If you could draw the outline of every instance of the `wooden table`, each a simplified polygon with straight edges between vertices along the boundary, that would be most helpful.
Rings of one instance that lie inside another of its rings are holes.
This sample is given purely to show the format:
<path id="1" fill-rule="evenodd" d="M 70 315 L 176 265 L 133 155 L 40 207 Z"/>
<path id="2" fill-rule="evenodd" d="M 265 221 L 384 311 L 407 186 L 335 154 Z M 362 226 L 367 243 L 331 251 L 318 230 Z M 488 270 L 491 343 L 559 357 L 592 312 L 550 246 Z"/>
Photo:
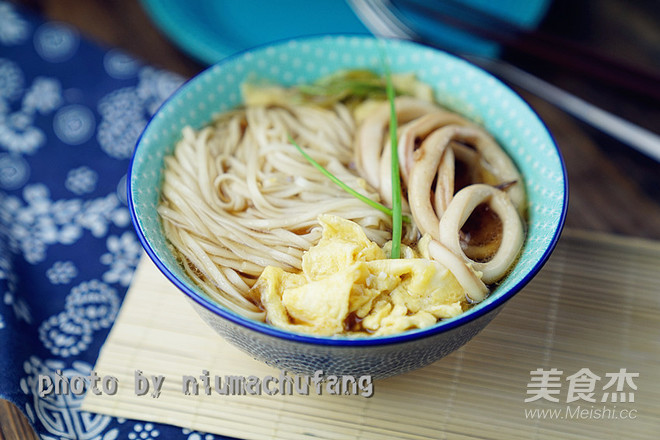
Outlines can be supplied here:
<path id="1" fill-rule="evenodd" d="M 520 92 L 544 120 L 555 138 L 565 158 L 570 186 L 570 202 L 566 227 L 591 230 L 656 239 L 660 239 L 660 164 L 632 150 L 628 147 L 580 123 L 534 96 Z M 545 30 L 580 41 L 614 56 L 660 70 L 660 14 L 655 0 L 585 0 L 578 3 L 568 0 L 556 0 L 541 27 Z M 189 77 L 205 68 L 180 51 L 157 30 L 136 0 L 24 0 L 19 1 L 49 18 L 69 23 L 76 27 L 85 35 L 105 45 L 120 47 L 153 64 Z M 653 131 L 660 131 L 660 105 L 644 98 L 608 89 L 591 80 L 574 76 L 569 72 L 513 54 L 504 54 L 507 58 L 523 68 L 601 107 Z M 10 404 L 0 400 L 0 439 L 36 439 L 23 415 Z"/>

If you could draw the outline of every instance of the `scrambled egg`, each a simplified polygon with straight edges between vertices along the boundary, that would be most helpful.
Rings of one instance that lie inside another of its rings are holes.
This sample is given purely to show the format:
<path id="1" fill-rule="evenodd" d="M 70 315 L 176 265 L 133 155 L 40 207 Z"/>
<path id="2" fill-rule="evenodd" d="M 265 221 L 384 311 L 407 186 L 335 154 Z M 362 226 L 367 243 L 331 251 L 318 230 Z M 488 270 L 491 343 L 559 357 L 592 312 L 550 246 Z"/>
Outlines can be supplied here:
<path id="1" fill-rule="evenodd" d="M 404 259 L 388 259 L 386 254 L 387 246 L 383 249 L 368 239 L 360 225 L 330 214 L 318 217 L 323 229 L 321 241 L 304 254 L 302 262 L 302 273 L 292 273 L 270 266 L 265 269 L 253 288 L 252 294 L 259 299 L 267 313 L 267 319 L 272 325 L 289 330 L 324 336 L 361 332 L 373 335 L 387 335 L 411 329 L 432 326 L 438 319 L 453 317 L 463 312 L 467 305 L 464 291 L 455 278 L 444 266 L 435 261 L 421 258 L 410 248 L 403 249 Z"/>

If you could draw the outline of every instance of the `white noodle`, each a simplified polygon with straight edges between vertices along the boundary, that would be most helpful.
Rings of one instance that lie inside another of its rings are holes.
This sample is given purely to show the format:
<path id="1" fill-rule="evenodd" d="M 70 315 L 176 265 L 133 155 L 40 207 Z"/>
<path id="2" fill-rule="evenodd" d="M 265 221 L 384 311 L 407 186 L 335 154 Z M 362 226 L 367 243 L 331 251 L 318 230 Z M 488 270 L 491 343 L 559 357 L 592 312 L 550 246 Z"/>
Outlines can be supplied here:
<path id="1" fill-rule="evenodd" d="M 166 158 L 159 210 L 166 236 L 173 245 L 187 272 L 210 296 L 229 309 L 248 317 L 264 320 L 264 313 L 249 300 L 249 289 L 265 266 L 270 265 L 290 270 L 300 269 L 302 254 L 320 239 L 321 231 L 317 219 L 320 214 L 330 213 L 355 221 L 363 227 L 368 237 L 382 246 L 390 237 L 391 220 L 389 216 L 366 205 L 332 183 L 308 162 L 288 141 L 289 134 L 316 160 L 347 184 L 374 200 L 379 200 L 379 195 L 348 167 L 353 156 L 352 145 L 355 134 L 355 124 L 349 110 L 339 104 L 332 109 L 320 109 L 307 106 L 277 107 L 255 107 L 231 112 L 218 118 L 210 125 L 196 132 L 189 128 L 185 129 L 172 157 Z"/>
<path id="2" fill-rule="evenodd" d="M 302 254 L 320 240 L 322 230 L 317 219 L 320 214 L 333 214 L 356 222 L 363 228 L 368 238 L 381 246 L 391 239 L 391 218 L 343 191 L 309 163 L 288 140 L 290 135 L 318 162 L 351 187 L 374 201 L 391 202 L 390 144 L 384 138 L 389 121 L 389 106 L 386 102 L 357 126 L 351 111 L 341 103 L 327 109 L 301 105 L 265 107 L 258 106 L 235 110 L 218 116 L 212 124 L 197 131 L 185 128 L 172 156 L 166 158 L 159 211 L 165 233 L 187 273 L 208 295 L 222 305 L 248 318 L 265 320 L 265 313 L 253 301 L 249 291 L 265 267 L 270 265 L 289 270 L 300 270 Z M 524 238 L 524 228 L 521 218 L 525 210 L 525 195 L 521 177 L 512 162 L 490 136 L 480 128 L 459 116 L 442 110 L 434 104 L 401 96 L 396 102 L 397 118 L 402 126 L 399 139 L 401 171 L 404 189 L 404 213 L 413 216 L 414 223 L 404 228 L 404 244 L 417 241 L 419 231 L 427 234 L 418 246 L 424 256 L 439 261 L 451 271 L 472 302 L 482 301 L 488 293 L 485 283 L 492 283 L 504 276 L 520 251 Z M 460 230 L 476 207 L 487 202 L 503 223 L 502 245 L 486 263 L 470 260 L 461 248 Z M 506 193 L 491 186 L 475 182 L 455 194 L 455 161 L 459 158 L 469 165 L 474 175 L 481 166 L 501 184 L 515 182 Z M 364 178 L 351 169 L 355 166 Z M 470 148 L 456 141 L 470 143 Z"/>

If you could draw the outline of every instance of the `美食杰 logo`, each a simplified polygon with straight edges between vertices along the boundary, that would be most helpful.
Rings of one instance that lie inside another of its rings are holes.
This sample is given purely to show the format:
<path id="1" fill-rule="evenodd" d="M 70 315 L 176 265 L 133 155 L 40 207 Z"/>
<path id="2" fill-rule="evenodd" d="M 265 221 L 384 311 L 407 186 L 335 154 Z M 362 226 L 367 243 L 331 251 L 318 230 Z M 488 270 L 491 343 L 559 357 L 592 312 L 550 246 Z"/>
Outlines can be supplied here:
<path id="1" fill-rule="evenodd" d="M 582 368 L 572 374 L 567 374 L 562 370 L 556 368 L 546 369 L 538 368 L 530 372 L 530 379 L 527 385 L 525 403 L 539 402 L 543 401 L 566 404 L 565 408 L 524 408 L 525 417 L 531 419 L 633 419 L 637 418 L 637 410 L 629 405 L 635 402 L 635 392 L 637 388 L 635 381 L 639 376 L 639 372 L 629 372 L 626 368 L 622 368 L 615 372 L 607 372 L 601 375 L 595 373 L 588 368 Z"/>

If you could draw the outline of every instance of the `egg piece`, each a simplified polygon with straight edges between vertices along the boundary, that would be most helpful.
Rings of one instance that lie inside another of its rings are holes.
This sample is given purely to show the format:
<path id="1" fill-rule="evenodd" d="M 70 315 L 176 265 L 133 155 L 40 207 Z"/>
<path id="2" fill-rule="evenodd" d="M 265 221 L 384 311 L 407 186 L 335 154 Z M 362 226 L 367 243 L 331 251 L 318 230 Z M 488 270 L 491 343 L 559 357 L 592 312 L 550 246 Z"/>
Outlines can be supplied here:
<path id="1" fill-rule="evenodd" d="M 291 326 L 290 319 L 287 311 L 282 302 L 282 292 L 297 287 L 306 283 L 305 277 L 299 274 L 295 274 L 289 273 L 277 267 L 267 266 L 264 270 L 252 289 L 252 292 L 258 292 L 261 304 L 267 312 L 267 320 L 272 325 L 281 328 L 293 330 L 297 330 L 295 326 Z"/>
<path id="2" fill-rule="evenodd" d="M 367 328 L 372 331 L 374 336 L 382 336 L 399 333 L 414 328 L 423 328 L 428 327 L 436 323 L 437 319 L 431 314 L 425 311 L 411 314 L 405 306 L 400 305 L 396 305 L 389 308 L 389 313 L 384 314 L 377 320 L 367 320 L 363 325 Z"/>
<path id="3" fill-rule="evenodd" d="M 308 331 L 321 335 L 329 335 L 341 333 L 344 329 L 344 323 L 350 311 L 350 301 L 354 287 L 359 288 L 369 274 L 364 263 L 357 263 L 323 279 L 314 281 L 292 289 L 284 290 L 282 294 L 282 303 L 290 316 L 296 324 L 304 325 L 309 327 Z"/>
<path id="4" fill-rule="evenodd" d="M 349 266 L 358 261 L 368 261 L 386 258 L 383 250 L 375 243 L 368 239 L 361 227 L 357 223 L 332 215 L 319 215 L 319 221 L 323 228 L 322 236 L 318 244 L 312 247 L 302 256 L 302 270 L 309 280 L 317 280 L 335 273 L 344 268 Z"/>
<path id="5" fill-rule="evenodd" d="M 398 281 L 395 288 L 391 289 L 386 298 L 391 306 L 388 313 L 377 307 L 362 322 L 363 326 L 376 335 L 397 333 L 412 328 L 422 328 L 435 324 L 440 318 L 451 318 L 463 312 L 462 304 L 465 300 L 464 291 L 453 275 L 441 264 L 432 260 L 420 259 L 390 259 L 368 262 L 370 270 L 385 273 L 392 277 L 396 277 Z"/>
<path id="6" fill-rule="evenodd" d="M 451 305 L 455 307 L 465 300 L 464 290 L 450 271 L 440 263 L 432 260 L 420 259 L 392 259 L 375 261 L 369 263 L 371 270 L 378 270 L 400 278 L 400 283 L 389 295 L 393 304 L 405 306 L 409 312 L 416 313 L 420 311 L 426 311 L 431 313 L 437 318 L 449 318 L 457 315 L 451 309 L 447 310 L 446 306 Z"/>
<path id="7" fill-rule="evenodd" d="M 368 239 L 360 226 L 353 222 L 330 214 L 318 217 L 323 229 L 321 240 L 303 255 L 302 272 L 296 274 L 272 267 L 266 268 L 253 288 L 253 295 L 260 297 L 269 322 L 273 325 L 290 330 L 325 336 L 354 332 L 382 335 L 394 334 L 414 328 L 423 328 L 435 324 L 438 319 L 450 318 L 462 313 L 466 302 L 465 292 L 451 272 L 439 262 L 419 257 L 415 250 L 408 248 L 404 259 L 389 259 L 387 244 L 383 249 Z"/>

